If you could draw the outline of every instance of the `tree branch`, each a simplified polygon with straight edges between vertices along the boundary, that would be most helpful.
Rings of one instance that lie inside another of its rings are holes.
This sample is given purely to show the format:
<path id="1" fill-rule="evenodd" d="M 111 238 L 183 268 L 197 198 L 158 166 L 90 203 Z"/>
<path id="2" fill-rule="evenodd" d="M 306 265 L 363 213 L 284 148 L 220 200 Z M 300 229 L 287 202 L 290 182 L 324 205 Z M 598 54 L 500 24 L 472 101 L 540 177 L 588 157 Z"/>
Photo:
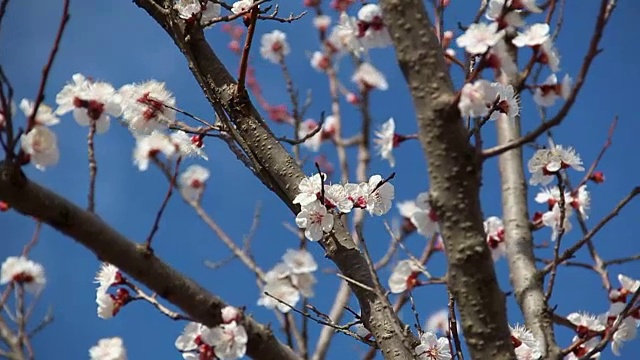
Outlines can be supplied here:
<path id="1" fill-rule="evenodd" d="M 271 189 L 289 208 L 296 215 L 300 208 L 292 203 L 298 192 L 298 185 L 305 175 L 293 158 L 279 142 L 263 120 L 245 92 L 237 94 L 237 83 L 206 41 L 202 28 L 194 26 L 187 35 L 183 22 L 157 10 L 152 0 L 135 0 L 136 4 L 144 9 L 162 26 L 178 47 L 186 58 L 190 69 L 213 108 L 222 107 L 229 114 L 229 118 L 235 127 L 234 140 L 242 142 L 250 156 L 254 157 L 260 167 L 254 172 L 263 182 L 272 185 Z M 363 323 L 375 337 L 379 346 L 390 359 L 409 359 L 413 357 L 413 349 L 419 342 L 412 334 L 406 333 L 397 315 L 392 310 L 388 299 L 380 297 L 353 284 L 351 288 L 358 299 L 361 309 Z M 321 242 L 326 252 L 326 256 L 334 262 L 344 276 L 370 287 L 375 283 L 367 268 L 366 261 L 339 216 L 335 216 L 333 236 L 326 236 Z"/>
<path id="2" fill-rule="evenodd" d="M 475 150 L 467 141 L 467 131 L 462 122 L 456 105 L 452 82 L 445 62 L 442 48 L 434 32 L 423 2 L 419 0 L 381 0 L 380 2 L 391 37 L 395 44 L 398 62 L 411 92 L 416 110 L 419 129 L 418 133 L 429 168 L 431 203 L 439 218 L 446 249 L 448 264 L 448 283 L 459 307 L 462 326 L 471 357 L 475 359 L 511 359 L 515 358 L 506 316 L 505 296 L 498 286 L 494 266 L 485 238 L 479 197 L 481 170 L 481 164 Z"/>
<path id="3" fill-rule="evenodd" d="M 144 246 L 134 243 L 112 228 L 95 215 L 78 207 L 64 198 L 26 178 L 18 166 L 2 161 L 0 165 L 0 200 L 9 202 L 14 209 L 22 214 L 35 217 L 62 233 L 72 238 L 96 254 L 101 260 L 111 263 L 156 293 L 181 309 L 192 319 L 208 326 L 213 326 L 222 322 L 220 310 L 227 305 L 219 298 L 212 294 L 192 280 L 180 273 L 146 250 Z M 278 359 L 299 360 L 298 356 L 289 348 L 279 342 L 268 327 L 258 323 L 249 316 L 242 321 L 249 337 L 246 353 L 254 359 Z"/>

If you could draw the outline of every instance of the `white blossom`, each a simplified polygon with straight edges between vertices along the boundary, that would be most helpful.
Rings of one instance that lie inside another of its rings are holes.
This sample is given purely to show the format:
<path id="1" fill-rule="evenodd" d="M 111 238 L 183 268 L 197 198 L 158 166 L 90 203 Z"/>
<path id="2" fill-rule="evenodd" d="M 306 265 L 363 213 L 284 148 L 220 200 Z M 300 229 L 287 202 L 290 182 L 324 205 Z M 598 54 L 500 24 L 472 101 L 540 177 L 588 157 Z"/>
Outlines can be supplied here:
<path id="1" fill-rule="evenodd" d="M 537 60 L 547 65 L 552 72 L 558 72 L 560 69 L 560 58 L 557 50 L 553 43 L 551 38 L 544 41 L 540 47 L 541 55 Z"/>
<path id="2" fill-rule="evenodd" d="M 551 145 L 550 149 L 541 149 L 537 150 L 528 162 L 528 169 L 532 176 L 529 182 L 532 185 L 547 185 L 554 179 L 555 175 L 559 170 L 568 168 L 570 167 L 578 171 L 584 171 L 581 158 L 572 147 L 565 148 L 561 145 Z"/>
<path id="3" fill-rule="evenodd" d="M 504 227 L 503 222 L 500 218 L 495 216 L 491 216 L 484 221 L 484 230 L 486 234 L 487 238 L 487 244 L 491 250 L 492 258 L 495 261 L 504 256 L 506 256 L 506 245 L 504 237 Z"/>
<path id="4" fill-rule="evenodd" d="M 210 175 L 209 170 L 197 164 L 192 164 L 185 171 L 181 173 L 178 179 L 178 187 L 185 198 L 191 201 L 196 201 L 200 199 L 204 190 L 206 182 Z"/>
<path id="5" fill-rule="evenodd" d="M 301 180 L 298 186 L 300 193 L 293 199 L 293 204 L 299 204 L 304 207 L 314 202 L 319 199 L 318 195 L 321 193 L 323 186 L 323 180 L 326 179 L 326 174 L 322 173 L 322 178 L 320 174 L 315 174 L 309 177 L 306 177 Z"/>
<path id="6" fill-rule="evenodd" d="M 513 327 L 509 326 L 517 357 L 518 360 L 532 360 L 542 358 L 542 350 L 539 341 L 534 336 L 532 332 L 523 326 L 517 324 Z M 513 341 L 514 337 L 517 341 Z"/>
<path id="7" fill-rule="evenodd" d="M 300 298 L 300 294 L 299 290 L 295 288 L 289 279 L 284 279 L 280 280 L 268 281 L 262 289 L 262 296 L 258 299 L 257 303 L 259 306 L 263 306 L 269 309 L 277 308 L 281 313 L 286 313 L 290 311 L 291 307 L 295 307 Z M 268 292 L 271 296 L 264 294 Z M 273 297 L 277 298 L 278 300 L 274 299 Z"/>
<path id="8" fill-rule="evenodd" d="M 46 282 L 44 267 L 40 264 L 28 259 L 23 256 L 10 256 L 5 259 L 0 269 L 0 285 L 6 284 L 12 282 L 19 283 L 23 285 L 26 290 L 32 293 L 37 293 L 45 286 Z"/>
<path id="9" fill-rule="evenodd" d="M 400 202 L 396 204 L 396 206 L 401 216 L 408 219 L 417 211 L 418 211 L 422 210 L 415 204 L 417 203 L 413 200 L 409 200 L 401 202 Z"/>
<path id="10" fill-rule="evenodd" d="M 383 179 L 380 175 L 374 175 L 369 178 L 368 185 L 370 193 L 368 194 L 366 210 L 372 215 L 380 216 L 385 214 L 392 208 L 392 201 L 395 196 L 395 188 L 390 182 L 386 182 L 380 186 Z"/>
<path id="11" fill-rule="evenodd" d="M 358 36 L 365 48 L 383 48 L 393 44 L 387 28 L 384 24 L 383 19 L 382 12 L 378 4 L 364 4 L 357 13 L 359 28 Z"/>
<path id="12" fill-rule="evenodd" d="M 335 47 L 337 51 L 343 50 L 343 49 L 352 53 L 356 56 L 360 56 L 365 50 L 365 49 L 358 36 L 359 31 L 356 19 L 347 15 L 345 11 L 340 14 L 339 22 L 333 29 L 329 37 L 329 43 Z"/>
<path id="13" fill-rule="evenodd" d="M 123 340 L 119 337 L 115 337 L 111 338 L 104 338 L 99 340 L 97 344 L 89 349 L 90 360 L 127 360 L 127 355 L 126 350 L 124 347 Z"/>
<path id="14" fill-rule="evenodd" d="M 505 115 L 509 120 L 514 120 L 520 113 L 520 106 L 519 104 L 520 100 L 519 96 L 515 91 L 512 85 L 507 85 L 505 86 L 499 83 L 493 83 L 492 86 L 496 88 L 498 97 L 496 109 L 498 110 L 492 113 L 490 119 L 495 120 Z"/>
<path id="15" fill-rule="evenodd" d="M 314 296 L 313 286 L 317 283 L 315 276 L 311 273 L 304 273 L 300 274 L 291 274 L 291 280 L 293 285 L 300 293 L 303 297 L 310 298 Z"/>
<path id="16" fill-rule="evenodd" d="M 359 86 L 361 90 L 367 90 L 376 89 L 384 91 L 388 89 L 388 84 L 383 74 L 372 65 L 368 62 L 364 62 L 358 67 L 352 76 L 351 80 Z"/>
<path id="17" fill-rule="evenodd" d="M 315 272 L 318 268 L 318 266 L 314 259 L 312 254 L 308 251 L 304 249 L 288 249 L 282 257 L 283 262 L 288 266 L 292 274 L 301 274 Z"/>
<path id="18" fill-rule="evenodd" d="M 40 103 L 37 113 L 34 120 L 37 125 L 48 126 L 57 125 L 61 120 L 53 113 L 53 109 L 44 103 Z M 31 117 L 33 113 L 35 104 L 34 102 L 27 99 L 22 99 L 19 106 L 27 118 Z"/>
<path id="19" fill-rule="evenodd" d="M 29 157 L 30 161 L 38 170 L 43 171 L 48 167 L 56 164 L 59 160 L 59 149 L 57 143 L 57 136 L 48 127 L 41 125 L 36 125 L 27 133 L 21 135 L 21 148 Z"/>
<path id="20" fill-rule="evenodd" d="M 114 284 L 118 283 L 121 279 L 121 275 L 118 268 L 111 264 L 104 262 L 101 266 L 94 279 L 94 283 L 98 284 L 97 292 L 106 292 L 108 288 Z"/>
<path id="21" fill-rule="evenodd" d="M 262 36 L 261 41 L 260 53 L 262 57 L 271 62 L 277 64 L 286 56 L 290 53 L 290 48 L 286 38 L 286 34 L 279 30 L 273 30 L 273 31 Z"/>
<path id="22" fill-rule="evenodd" d="M 194 142 L 197 136 L 194 138 L 189 136 L 188 134 L 181 130 L 171 133 L 170 138 L 174 144 L 177 148 L 179 155 L 186 158 L 194 156 L 197 156 L 205 160 L 209 160 L 207 156 L 202 149 L 203 146 L 201 142 L 195 143 Z"/>
<path id="23" fill-rule="evenodd" d="M 155 131 L 148 135 L 140 136 L 135 140 L 137 140 L 133 155 L 133 161 L 140 171 L 147 171 L 150 158 L 154 157 L 159 153 L 163 153 L 168 159 L 176 153 L 176 146 L 167 135 L 159 131 Z"/>
<path id="24" fill-rule="evenodd" d="M 544 107 L 549 107 L 554 105 L 556 100 L 560 97 L 566 100 L 570 96 L 572 89 L 572 79 L 566 74 L 561 84 L 558 84 L 556 74 L 551 74 L 545 81 L 544 83 L 536 87 L 533 98 L 537 105 Z"/>
<path id="25" fill-rule="evenodd" d="M 188 20 L 200 14 L 200 24 L 206 24 L 212 20 L 220 16 L 221 12 L 221 5 L 213 2 L 214 1 L 208 1 L 202 5 L 200 0 L 180 0 L 174 5 L 174 9 L 178 12 L 178 16 L 183 19 Z"/>
<path id="26" fill-rule="evenodd" d="M 222 317 L 224 323 L 229 323 L 233 321 L 238 321 L 241 317 L 241 313 L 239 309 L 235 307 L 231 306 L 225 306 L 225 307 L 221 309 L 221 313 Z"/>
<path id="27" fill-rule="evenodd" d="M 233 321 L 226 324 L 222 324 L 205 333 L 203 337 L 205 342 L 206 342 L 214 347 L 216 357 L 222 360 L 233 360 L 241 358 L 246 354 L 246 347 L 248 340 L 248 336 L 244 327 Z"/>
<path id="28" fill-rule="evenodd" d="M 486 116 L 498 95 L 497 88 L 486 80 L 481 79 L 476 81 L 473 83 L 466 83 L 461 90 L 460 99 L 458 103 L 458 107 L 463 117 L 479 117 Z"/>
<path id="29" fill-rule="evenodd" d="M 417 277 L 423 270 L 422 266 L 411 259 L 407 259 L 401 261 L 396 264 L 388 281 L 389 288 L 392 293 L 401 293 L 415 286 Z"/>
<path id="30" fill-rule="evenodd" d="M 324 205 L 323 205 L 318 202 L 314 202 L 303 207 L 296 217 L 296 223 L 299 228 L 305 228 L 305 237 L 312 241 L 317 241 L 323 238 L 325 232 L 330 232 L 333 228 L 334 222 L 333 215 L 328 212 Z"/>
<path id="31" fill-rule="evenodd" d="M 112 318 L 117 312 L 116 304 L 114 298 L 111 294 L 105 293 L 107 292 L 98 291 L 96 295 L 96 302 L 98 306 L 97 309 L 97 313 L 98 317 L 106 320 Z"/>
<path id="32" fill-rule="evenodd" d="M 580 328 L 581 327 L 588 330 L 597 332 L 605 330 L 605 326 L 599 318 L 591 314 L 586 313 L 582 312 L 575 312 L 568 315 L 567 318 L 570 322 Z M 580 329 L 577 330 L 580 332 Z"/>
<path id="33" fill-rule="evenodd" d="M 429 317 L 426 322 L 426 330 L 435 333 L 448 334 L 449 330 L 449 309 L 445 308 L 433 313 Z"/>
<path id="34" fill-rule="evenodd" d="M 301 123 L 298 132 L 298 139 L 307 139 L 301 145 L 313 152 L 318 152 L 322 144 L 323 138 L 322 130 L 316 130 L 319 126 L 318 122 L 312 119 L 307 119 Z M 311 134 L 315 132 L 313 136 L 306 138 Z"/>
<path id="35" fill-rule="evenodd" d="M 312 67 L 318 72 L 322 72 L 326 71 L 331 64 L 331 61 L 329 57 L 322 52 L 320 51 L 315 51 L 312 55 L 310 62 Z"/>
<path id="36" fill-rule="evenodd" d="M 484 54 L 489 48 L 495 45 L 503 38 L 504 34 L 503 30 L 498 31 L 498 22 L 493 22 L 489 24 L 483 23 L 474 23 L 469 26 L 465 32 L 456 39 L 456 43 L 460 48 L 464 48 L 469 54 L 476 55 Z"/>
<path id="37" fill-rule="evenodd" d="M 416 206 L 420 209 L 411 215 L 410 219 L 412 223 L 416 228 L 418 233 L 428 238 L 439 232 L 439 226 L 437 217 L 434 210 L 431 207 L 429 201 L 429 192 L 421 192 L 416 199 Z"/>
<path id="38" fill-rule="evenodd" d="M 56 114 L 61 115 L 71 111 L 77 123 L 82 126 L 88 126 L 95 121 L 96 131 L 99 134 L 106 132 L 109 128 L 110 124 L 110 116 L 120 116 L 122 111 L 120 104 L 120 98 L 111 84 L 104 82 L 91 81 L 85 78 L 82 74 L 78 73 L 73 75 L 71 83 L 66 84 L 63 88 L 56 96 L 56 102 L 59 106 L 56 110 Z"/>
<path id="39" fill-rule="evenodd" d="M 143 135 L 149 134 L 156 130 L 164 129 L 175 120 L 176 115 L 176 111 L 171 108 L 176 106 L 176 101 L 172 94 L 166 88 L 164 83 L 154 80 L 150 80 L 140 84 L 130 84 L 122 86 L 118 91 L 121 102 L 123 119 L 128 125 L 131 131 L 136 135 L 142 134 Z"/>
<path id="40" fill-rule="evenodd" d="M 375 131 L 375 136 L 374 143 L 376 147 L 378 154 L 384 159 L 388 161 L 391 167 L 395 167 L 395 159 L 393 155 L 393 149 L 395 146 L 395 122 L 393 118 L 389 118 L 389 120 L 382 125 L 379 130 Z"/>
<path id="41" fill-rule="evenodd" d="M 414 349 L 418 360 L 451 360 L 452 358 L 448 339 L 444 337 L 437 338 L 435 334 L 431 332 L 425 332 L 420 337 L 420 344 Z"/>
<path id="42" fill-rule="evenodd" d="M 565 233 L 571 230 L 572 227 L 569 219 L 572 214 L 571 208 L 566 208 L 563 215 L 559 205 L 560 204 L 556 204 L 553 209 L 547 212 L 542 215 L 542 221 L 545 226 L 552 228 L 552 233 L 551 240 L 555 241 L 559 235 L 561 231 Z M 561 219 L 564 214 L 563 225 L 561 225 Z"/>
<path id="43" fill-rule="evenodd" d="M 519 32 L 515 38 L 512 41 L 513 44 L 518 47 L 523 47 L 527 46 L 532 47 L 542 45 L 549 37 L 549 33 L 550 29 L 548 24 L 544 23 L 536 23 L 527 28 L 524 32 Z"/>
<path id="44" fill-rule="evenodd" d="M 253 4 L 253 0 L 240 0 L 233 3 L 231 11 L 235 14 L 239 14 L 244 12 L 248 10 L 252 5 Z"/>
<path id="45" fill-rule="evenodd" d="M 350 200 L 347 192 L 343 185 L 339 184 L 333 184 L 325 187 L 325 203 L 329 206 L 334 206 L 339 212 L 343 213 L 347 213 L 351 212 L 354 203 Z"/>

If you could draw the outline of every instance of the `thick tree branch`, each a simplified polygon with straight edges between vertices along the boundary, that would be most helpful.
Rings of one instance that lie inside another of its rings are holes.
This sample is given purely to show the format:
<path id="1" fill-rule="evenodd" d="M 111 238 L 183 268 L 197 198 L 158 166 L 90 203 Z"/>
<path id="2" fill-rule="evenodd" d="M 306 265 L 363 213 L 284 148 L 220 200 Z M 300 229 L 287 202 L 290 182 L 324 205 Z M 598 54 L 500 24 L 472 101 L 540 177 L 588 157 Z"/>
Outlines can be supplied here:
<path id="1" fill-rule="evenodd" d="M 301 169 L 292 157 L 280 143 L 265 123 L 249 99 L 246 91 L 236 94 L 237 83 L 206 41 L 203 30 L 195 26 L 186 34 L 183 21 L 174 18 L 171 14 L 157 9 L 157 4 L 150 0 L 135 0 L 137 4 L 148 12 L 166 31 L 186 58 L 190 69 L 213 108 L 222 107 L 226 111 L 235 130 L 232 135 L 236 141 L 241 141 L 250 155 L 257 161 L 260 168 L 256 170 L 256 174 L 271 185 L 270 189 L 275 192 L 294 214 L 300 210 L 292 202 L 298 191 L 298 185 L 304 175 Z M 371 331 L 387 359 L 409 359 L 413 357 L 413 349 L 419 340 L 406 331 L 386 298 L 381 298 L 359 286 L 351 285 L 352 289 L 359 301 L 364 325 Z M 365 259 L 340 218 L 336 217 L 334 227 L 334 233 L 321 241 L 329 259 L 335 263 L 344 276 L 370 287 L 374 285 L 373 279 L 368 270 Z"/>
<path id="2" fill-rule="evenodd" d="M 556 343 L 551 315 L 548 311 L 543 290 L 543 278 L 538 276 L 533 249 L 533 238 L 530 226 L 527 197 L 527 187 L 523 167 L 522 148 L 516 148 L 499 155 L 499 165 L 502 193 L 502 207 L 505 232 L 505 242 L 507 246 L 507 256 L 510 272 L 510 279 L 516 299 L 523 313 L 527 327 L 540 342 L 542 349 L 549 359 L 558 358 L 561 350 Z M 502 116 L 496 123 L 499 144 L 504 144 L 520 137 L 520 119 L 512 120 Z"/>
<path id="3" fill-rule="evenodd" d="M 408 84 L 416 109 L 420 140 L 429 165 L 431 203 L 439 218 L 448 258 L 448 283 L 459 307 L 465 339 L 473 359 L 515 359 L 506 316 L 505 296 L 498 286 L 492 259 L 485 240 L 479 196 L 481 169 L 481 164 L 473 147 L 467 141 L 467 132 L 463 125 L 456 105 L 452 82 L 449 75 L 440 43 L 432 30 L 432 26 L 422 0 L 381 0 L 381 4 L 385 19 L 395 45 L 399 64 Z"/>
<path id="4" fill-rule="evenodd" d="M 104 222 L 97 216 L 76 206 L 64 198 L 26 178 L 17 165 L 1 161 L 0 166 L 0 200 L 8 202 L 17 211 L 26 215 L 35 217 L 78 242 L 96 254 L 101 260 L 111 263 L 159 295 L 180 308 L 193 320 L 209 326 L 213 326 L 222 322 L 220 310 L 226 305 L 221 299 L 207 291 L 192 280 L 181 274 L 148 251 L 144 246 L 133 243 Z M 255 359 L 278 359 L 299 360 L 298 356 L 289 348 L 279 342 L 268 327 L 260 324 L 248 316 L 243 322 L 249 337 L 247 354 Z"/>

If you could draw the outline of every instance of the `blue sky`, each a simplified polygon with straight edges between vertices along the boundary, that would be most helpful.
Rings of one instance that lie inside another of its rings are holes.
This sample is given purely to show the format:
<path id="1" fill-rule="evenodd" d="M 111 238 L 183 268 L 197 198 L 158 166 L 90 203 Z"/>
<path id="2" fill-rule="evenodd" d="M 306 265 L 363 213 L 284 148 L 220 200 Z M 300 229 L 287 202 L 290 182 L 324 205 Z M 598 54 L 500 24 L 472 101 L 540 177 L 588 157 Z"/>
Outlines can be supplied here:
<path id="1" fill-rule="evenodd" d="M 119 85 L 153 79 L 166 82 L 177 98 L 178 106 L 207 119 L 213 114 L 182 56 L 164 32 L 144 12 L 129 1 L 72 1 L 71 18 L 48 82 L 45 101 L 52 105 L 56 93 L 77 72 Z M 104 322 L 95 315 L 95 290 L 92 280 L 99 263 L 93 254 L 46 226 L 31 257 L 46 267 L 48 283 L 35 315 L 40 317 L 51 306 L 56 320 L 33 340 L 38 359 L 86 359 L 88 348 L 103 337 L 122 336 L 131 359 L 158 358 L 181 358 L 172 344 L 185 324 L 172 322 L 144 303 L 132 303 L 113 319 Z M 640 50 L 630 35 L 636 32 L 640 6 L 630 1 L 620 2 L 602 41 L 603 53 L 597 58 L 578 101 L 560 129 L 554 130 L 557 143 L 574 146 L 589 165 L 603 145 L 611 119 L 617 114 L 620 119 L 611 147 L 600 167 L 608 181 L 598 186 L 591 185 L 593 209 L 588 224 L 593 227 L 640 180 L 640 171 L 632 157 L 639 151 L 636 89 L 640 76 L 636 65 Z M 282 226 L 283 221 L 293 224 L 293 215 L 236 160 L 223 143 L 208 140 L 205 149 L 211 160 L 205 164 L 213 173 L 202 204 L 232 238 L 239 242 L 249 230 L 257 201 L 263 204 L 260 225 L 252 247 L 260 266 L 267 269 L 276 264 L 286 249 L 298 246 L 296 237 Z M 217 271 L 204 267 L 203 261 L 225 259 L 230 252 L 178 197 L 171 200 L 154 243 L 156 254 L 233 305 L 245 306 L 259 321 L 277 323 L 272 313 L 254 305 L 259 295 L 252 274 L 236 261 Z M 96 138 L 98 169 L 96 209 L 107 222 L 134 241 L 144 241 L 168 184 L 155 168 L 140 173 L 130 161 L 134 142 L 127 130 L 115 124 L 109 132 Z M 0 35 L 0 61 L 11 79 L 18 99 L 34 97 L 61 13 L 61 1 L 11 1 Z M 61 153 L 61 163 L 43 172 L 27 167 L 28 176 L 80 205 L 85 205 L 88 182 L 86 128 L 79 127 L 69 115 L 53 129 L 58 135 Z M 330 110 L 326 79 L 310 67 L 307 53 L 319 48 L 309 15 L 293 25 L 260 22 L 257 36 L 277 28 L 287 32 L 293 52 L 287 59 L 296 85 L 303 92 L 312 88 L 314 97 L 309 116 Z M 384 71 L 390 84 L 389 91 L 372 94 L 372 116 L 376 126 L 394 116 L 398 133 L 409 134 L 416 130 L 412 103 L 391 49 L 372 51 L 373 64 Z M 581 310 L 597 313 L 605 312 L 609 303 L 596 274 L 582 269 L 561 268 L 552 300 L 562 315 Z M 568 2 L 562 32 L 557 43 L 562 58 L 560 75 L 577 73 L 589 41 L 599 1 Z M 636 226 L 640 205 L 633 203 L 594 239 L 603 259 L 610 259 L 638 253 Z M 407 200 L 429 187 L 425 163 L 418 142 L 409 140 L 396 150 L 396 200 Z M 0 258 L 18 254 L 33 232 L 34 222 L 11 212 L 0 214 Z M 279 69 L 259 57 L 255 46 L 252 60 L 264 92 L 271 104 L 287 103 L 288 97 Z M 501 215 L 497 162 L 493 159 L 485 164 L 482 195 L 484 215 Z M 424 287 L 415 292 L 421 319 L 446 306 L 446 295 L 442 287 Z M 338 283 L 335 275 L 319 271 L 314 305 L 322 310 L 329 310 Z M 448 11 L 444 27 L 456 31 L 456 22 L 469 23 L 479 1 L 454 0 Z M 365 233 L 374 258 L 381 256 L 389 242 L 380 218 L 368 218 Z M 209 39 L 233 74 L 237 66 L 237 58 L 226 49 L 228 37 L 216 28 L 209 30 Z M 346 352 L 363 353 L 367 349 L 348 338 L 337 336 L 328 358 L 341 360 Z M 540 120 L 528 93 L 523 94 L 523 128 L 532 130 Z M 640 279 L 640 268 L 635 264 L 610 267 L 612 281 L 618 272 Z M 358 113 L 343 104 L 346 132 L 352 134 L 359 120 Z M 443 255 L 438 253 L 427 266 L 432 274 L 439 276 L 445 273 Z M 502 289 L 510 291 L 506 260 L 496 263 Z M 309 246 L 321 269 L 333 268 L 318 245 Z M 375 156 L 369 174 L 392 172 L 387 163 Z M 640 353 L 639 340 L 625 345 L 622 358 L 632 358 Z M 302 10 L 302 1 L 281 2 L 281 14 Z M 415 234 L 408 239 L 408 246 L 416 252 L 423 248 L 425 239 Z M 509 298 L 509 317 L 512 324 L 522 320 L 514 300 Z M 495 144 L 495 129 L 490 123 L 484 131 L 487 146 Z M 577 227 L 562 240 L 566 246 L 581 238 Z M 547 228 L 534 234 L 537 244 L 548 239 L 551 232 Z M 530 189 L 530 213 L 543 209 L 532 201 L 538 188 Z M 571 334 L 560 328 L 560 345 L 568 346 Z M 335 151 L 326 143 L 320 151 L 335 160 Z M 350 67 L 344 64 L 341 75 L 349 87 Z M 274 124 L 274 132 L 290 135 L 290 129 Z M 551 250 L 541 250 L 539 256 L 550 258 Z M 579 252 L 578 259 L 589 260 L 586 251 Z M 409 322 L 413 316 L 406 310 L 401 316 Z M 318 334 L 319 326 L 311 325 L 311 336 Z M 575 184 L 583 174 L 570 173 Z M 394 208 L 384 219 L 398 217 Z M 614 357 L 607 348 L 602 359 Z M 386 283 L 389 269 L 380 273 Z M 350 152 L 351 163 L 355 165 L 355 153 Z"/>

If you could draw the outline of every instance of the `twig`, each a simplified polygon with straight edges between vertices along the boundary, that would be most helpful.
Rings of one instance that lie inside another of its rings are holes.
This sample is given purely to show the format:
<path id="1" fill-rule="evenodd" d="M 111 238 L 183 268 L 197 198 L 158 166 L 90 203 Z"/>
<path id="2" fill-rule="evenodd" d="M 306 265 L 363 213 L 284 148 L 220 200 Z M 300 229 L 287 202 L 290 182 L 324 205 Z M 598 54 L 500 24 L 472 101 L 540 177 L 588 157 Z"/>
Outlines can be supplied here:
<path id="1" fill-rule="evenodd" d="M 408 291 L 408 297 L 410 301 L 411 306 L 411 310 L 414 316 L 415 322 L 415 326 L 419 334 L 423 334 L 423 330 L 420 323 L 420 317 L 417 311 L 412 293 L 411 291 Z"/>
<path id="2" fill-rule="evenodd" d="M 449 290 L 448 293 L 449 301 L 448 299 L 449 319 L 449 332 L 450 332 L 454 342 L 456 350 L 455 355 L 458 360 L 464 360 L 461 344 L 458 332 L 457 321 L 455 311 L 455 299 L 452 293 Z"/>
<path id="3" fill-rule="evenodd" d="M 308 133 L 303 137 L 299 139 L 290 139 L 285 137 L 281 137 L 277 138 L 278 141 L 285 142 L 291 145 L 295 146 L 303 143 L 317 134 L 321 131 L 325 120 L 324 110 L 321 114 L 321 116 L 320 121 L 315 129 Z M 295 135 L 297 138 L 297 132 L 296 130 Z"/>
<path id="4" fill-rule="evenodd" d="M 176 185 L 176 180 L 179 172 L 180 164 L 182 160 L 182 156 L 177 158 L 175 168 L 173 175 L 170 180 L 169 187 L 164 198 L 160 208 L 157 213 L 151 230 L 145 242 L 145 246 L 147 250 L 151 251 L 151 243 L 155 234 L 159 228 L 159 223 L 163 213 L 173 193 L 173 190 Z"/>
<path id="5" fill-rule="evenodd" d="M 37 244 L 40 234 L 42 226 L 42 222 L 40 220 L 36 220 L 36 226 L 33 234 L 31 239 L 24 247 L 22 252 L 22 256 L 28 256 L 29 253 L 32 248 Z"/>
<path id="6" fill-rule="evenodd" d="M 560 196 L 558 204 L 560 210 L 560 214 L 558 234 L 554 247 L 554 259 L 550 273 L 547 290 L 545 294 L 545 301 L 548 303 L 552 293 L 555 282 L 557 271 L 557 260 L 559 255 L 561 240 L 565 232 L 566 206 L 565 190 L 562 176 L 558 173 L 556 177 L 558 181 L 558 188 Z M 552 230 L 555 232 L 555 229 Z"/>
<path id="7" fill-rule="evenodd" d="M 63 0 L 63 12 L 55 38 L 54 43 L 46 63 L 42 71 L 42 75 L 37 94 L 35 98 L 32 113 L 29 117 L 26 132 L 30 131 L 35 124 L 35 119 L 37 115 L 38 108 L 44 99 L 44 91 L 53 62 L 58 50 L 62 37 L 64 31 L 70 17 L 69 10 L 70 0 Z"/>
<path id="8" fill-rule="evenodd" d="M 236 95 L 244 94 L 245 88 L 245 83 L 246 75 L 249 59 L 249 55 L 252 42 L 255 31 L 258 14 L 259 10 L 258 6 L 254 4 L 251 10 L 250 15 L 250 20 L 247 33 L 246 39 L 241 58 L 239 74 L 238 82 L 236 90 Z"/>
<path id="9" fill-rule="evenodd" d="M 330 327 L 336 331 L 345 334 L 354 338 L 370 346 L 376 347 L 377 346 L 375 342 L 361 337 L 357 334 L 347 329 L 354 324 L 347 324 L 343 326 L 337 325 L 330 320 L 325 314 L 322 318 L 315 317 L 305 311 L 302 311 L 292 306 L 288 303 L 278 298 L 267 292 L 264 292 L 264 294 L 282 304 L 288 307 L 293 311 L 321 325 Z M 314 307 L 306 306 L 317 314 L 320 312 Z"/>
<path id="10" fill-rule="evenodd" d="M 91 120 L 89 131 L 87 138 L 88 151 L 89 167 L 89 182 L 88 199 L 88 203 L 87 210 L 93 213 L 95 209 L 95 186 L 97 171 L 97 164 L 95 156 L 94 145 L 94 139 L 96 132 L 96 128 L 97 124 L 95 120 Z"/>
<path id="11" fill-rule="evenodd" d="M 187 316 L 171 310 L 157 301 L 155 294 L 151 295 L 146 294 L 143 290 L 131 282 L 127 280 L 125 280 L 124 284 L 135 292 L 136 296 L 131 300 L 142 300 L 147 302 L 152 305 L 164 315 L 168 317 L 173 320 L 185 320 L 192 321 L 192 319 Z"/>
<path id="12" fill-rule="evenodd" d="M 363 289 L 375 293 L 377 292 L 372 288 L 355 280 L 344 275 L 340 273 L 335 274 L 340 278 L 348 282 L 358 286 Z"/>

